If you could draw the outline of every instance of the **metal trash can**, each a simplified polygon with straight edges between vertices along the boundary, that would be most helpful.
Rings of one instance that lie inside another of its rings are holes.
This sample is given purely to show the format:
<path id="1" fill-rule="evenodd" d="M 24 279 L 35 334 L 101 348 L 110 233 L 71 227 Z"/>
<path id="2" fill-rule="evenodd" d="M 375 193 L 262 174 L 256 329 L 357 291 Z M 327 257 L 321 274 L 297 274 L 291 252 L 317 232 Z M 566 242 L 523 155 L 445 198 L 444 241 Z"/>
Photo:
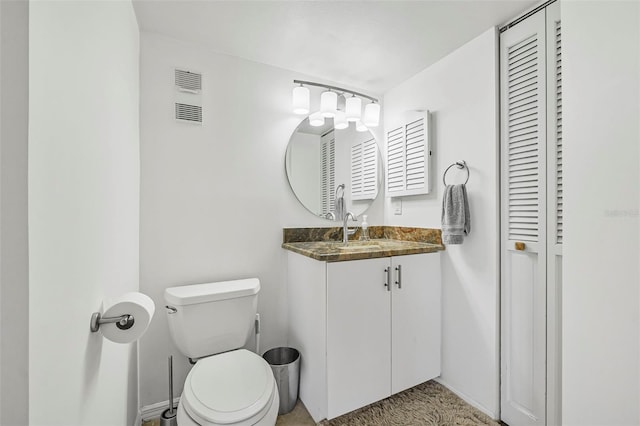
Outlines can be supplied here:
<path id="1" fill-rule="evenodd" d="M 263 358 L 268 362 L 271 367 L 278 388 L 280 404 L 278 413 L 279 415 L 288 413 L 294 409 L 298 397 L 299 381 L 300 355 L 299 351 L 293 348 L 285 347 L 278 347 L 269 350 L 263 354 Z"/>

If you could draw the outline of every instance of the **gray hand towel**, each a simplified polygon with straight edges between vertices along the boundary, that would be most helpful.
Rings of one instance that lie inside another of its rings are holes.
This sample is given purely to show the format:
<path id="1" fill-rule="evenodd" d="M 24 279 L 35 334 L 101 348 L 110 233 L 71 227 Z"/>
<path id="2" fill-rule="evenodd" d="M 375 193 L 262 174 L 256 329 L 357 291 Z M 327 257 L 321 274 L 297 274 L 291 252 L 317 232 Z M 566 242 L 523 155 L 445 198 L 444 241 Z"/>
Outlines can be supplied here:
<path id="1" fill-rule="evenodd" d="M 463 183 L 458 185 L 447 185 L 443 195 L 442 218 L 442 240 L 444 244 L 462 244 L 465 235 L 470 234 L 470 215 L 466 188 Z"/>

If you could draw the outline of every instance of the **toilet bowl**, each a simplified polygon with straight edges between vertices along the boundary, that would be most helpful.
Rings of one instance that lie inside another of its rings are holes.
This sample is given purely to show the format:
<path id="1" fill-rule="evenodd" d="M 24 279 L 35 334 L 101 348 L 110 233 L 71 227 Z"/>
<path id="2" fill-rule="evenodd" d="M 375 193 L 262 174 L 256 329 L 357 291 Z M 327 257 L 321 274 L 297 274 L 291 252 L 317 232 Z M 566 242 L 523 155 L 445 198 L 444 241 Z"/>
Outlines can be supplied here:
<path id="1" fill-rule="evenodd" d="M 259 280 L 252 279 L 172 287 L 165 290 L 165 299 L 171 335 L 178 348 L 185 356 L 197 361 L 187 376 L 178 407 L 177 422 L 179 426 L 205 425 L 266 426 L 275 425 L 279 407 L 279 396 L 277 386 L 270 366 L 261 356 L 242 348 L 253 329 L 257 305 L 257 294 L 260 288 Z"/>
<path id="2" fill-rule="evenodd" d="M 259 356 L 243 348 L 199 360 L 187 376 L 178 408 L 177 419 L 179 426 L 204 425 L 275 425 L 279 406 L 279 396 L 272 372 L 267 362 Z"/>

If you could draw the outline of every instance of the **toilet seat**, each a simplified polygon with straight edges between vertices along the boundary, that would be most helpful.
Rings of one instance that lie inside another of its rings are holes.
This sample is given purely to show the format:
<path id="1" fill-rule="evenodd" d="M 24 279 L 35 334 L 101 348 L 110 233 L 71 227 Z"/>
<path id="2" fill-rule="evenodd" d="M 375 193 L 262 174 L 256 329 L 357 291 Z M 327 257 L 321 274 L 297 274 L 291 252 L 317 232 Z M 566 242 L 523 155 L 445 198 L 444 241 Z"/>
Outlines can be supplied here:
<path id="1" fill-rule="evenodd" d="M 181 401 L 187 414 L 200 425 L 215 424 L 253 424 L 267 413 L 272 404 L 274 396 L 277 392 L 272 372 L 267 362 L 259 356 L 244 349 L 240 349 L 204 358 L 198 361 L 187 376 Z"/>

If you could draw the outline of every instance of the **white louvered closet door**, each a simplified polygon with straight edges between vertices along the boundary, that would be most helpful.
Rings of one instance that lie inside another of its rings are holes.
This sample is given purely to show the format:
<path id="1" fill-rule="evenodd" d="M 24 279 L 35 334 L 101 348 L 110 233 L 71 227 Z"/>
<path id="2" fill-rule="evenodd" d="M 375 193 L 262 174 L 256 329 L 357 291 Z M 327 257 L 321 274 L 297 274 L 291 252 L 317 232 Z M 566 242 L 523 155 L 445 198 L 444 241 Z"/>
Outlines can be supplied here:
<path id="1" fill-rule="evenodd" d="M 542 10 L 501 34 L 501 159 L 502 163 L 501 194 L 501 267 L 502 271 L 501 390 L 501 419 L 511 425 L 544 425 L 546 421 L 546 239 L 546 112 L 545 11 Z"/>
<path id="2" fill-rule="evenodd" d="M 547 426 L 561 426 L 561 421 L 561 327 L 562 255 L 563 215 L 562 147 L 562 64 L 560 3 L 556 2 L 546 8 L 547 50 L 547 198 L 547 297 Z"/>

